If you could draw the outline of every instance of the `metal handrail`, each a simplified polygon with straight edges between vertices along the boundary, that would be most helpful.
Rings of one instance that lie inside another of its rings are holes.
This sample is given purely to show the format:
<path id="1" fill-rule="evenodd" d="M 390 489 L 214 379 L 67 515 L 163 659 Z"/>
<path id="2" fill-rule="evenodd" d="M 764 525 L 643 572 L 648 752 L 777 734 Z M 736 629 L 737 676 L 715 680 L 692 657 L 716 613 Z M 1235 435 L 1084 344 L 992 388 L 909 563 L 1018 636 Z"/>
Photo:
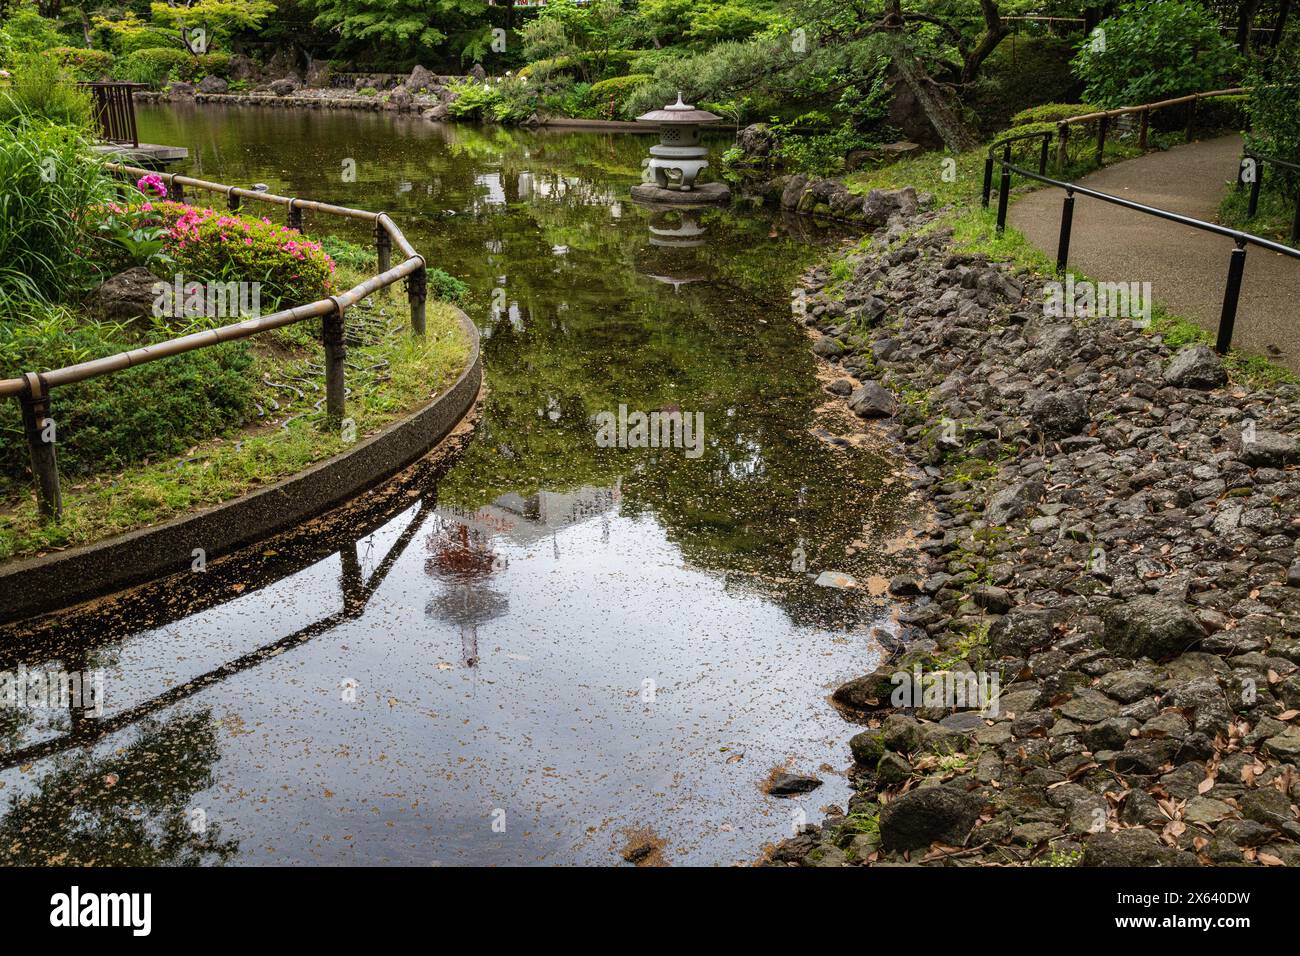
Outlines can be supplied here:
<path id="1" fill-rule="evenodd" d="M 322 318 L 322 338 L 325 349 L 325 384 L 327 421 L 338 423 L 344 417 L 344 312 L 378 290 L 406 278 L 413 334 L 423 337 L 426 327 L 427 270 L 425 261 L 387 214 L 289 197 L 115 163 L 104 164 L 110 171 L 123 176 L 156 175 L 168 184 L 177 201 L 183 201 L 185 187 L 226 195 L 229 209 L 238 210 L 243 199 L 287 207 L 288 225 L 301 231 L 303 210 L 373 222 L 380 273 L 341 293 L 289 309 L 49 371 L 24 373 L 21 377 L 0 380 L 0 398 L 17 397 L 22 407 L 25 430 L 38 487 L 38 500 L 42 514 L 57 518 L 61 513 L 61 496 L 54 444 L 49 433 L 52 388 L 70 384 L 225 342 L 235 341 L 312 318 Z M 391 251 L 395 244 L 405 259 L 397 265 L 390 266 Z"/>
<path id="2" fill-rule="evenodd" d="M 1253 245 L 1300 261 L 1300 250 L 1250 233 L 1148 205 L 1072 183 L 1058 180 L 1013 165 L 1010 161 L 1010 147 L 1006 146 L 999 164 L 1002 170 L 996 228 L 1000 235 L 1005 229 L 1012 173 L 1017 174 L 1065 191 L 1058 245 L 1056 269 L 1063 274 L 1067 265 L 1076 193 L 1151 216 L 1229 238 L 1234 241 L 1216 339 L 1216 349 L 1221 355 L 1229 351 L 1235 324 L 1247 247 Z"/>

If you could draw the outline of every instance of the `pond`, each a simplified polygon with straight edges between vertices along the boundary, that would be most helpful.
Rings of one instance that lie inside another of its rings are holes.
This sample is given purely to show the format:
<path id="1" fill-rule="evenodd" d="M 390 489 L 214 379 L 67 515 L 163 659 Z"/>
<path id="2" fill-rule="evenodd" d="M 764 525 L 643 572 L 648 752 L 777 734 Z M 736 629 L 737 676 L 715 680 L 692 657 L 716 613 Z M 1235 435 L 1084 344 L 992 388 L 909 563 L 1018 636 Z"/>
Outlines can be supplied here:
<path id="1" fill-rule="evenodd" d="M 614 864 L 629 846 L 654 847 L 646 861 L 677 865 L 749 863 L 799 821 L 846 802 L 849 727 L 826 700 L 832 687 L 871 668 L 879 649 L 869 631 L 893 625 L 881 581 L 898 570 L 895 546 L 914 522 L 905 473 L 828 398 L 789 302 L 801 269 L 839 236 L 802 219 L 716 209 L 682 219 L 655 215 L 629 201 L 649 142 L 645 137 L 444 126 L 383 114 L 173 106 L 141 108 L 141 139 L 189 147 L 191 175 L 389 212 L 428 261 L 468 283 L 466 311 L 481 327 L 488 389 L 478 429 L 456 462 L 384 487 L 341 515 L 258 545 L 210 569 L 0 634 L 0 671 L 102 671 L 102 708 L 0 709 L 0 861 L 29 863 Z M 624 415 L 675 411 L 698 428 L 675 447 L 607 447 L 597 423 Z M 762 785 L 776 767 L 823 778 L 823 787 L 793 800 L 768 797 Z M 826 570 L 854 575 L 855 591 L 815 585 Z"/>

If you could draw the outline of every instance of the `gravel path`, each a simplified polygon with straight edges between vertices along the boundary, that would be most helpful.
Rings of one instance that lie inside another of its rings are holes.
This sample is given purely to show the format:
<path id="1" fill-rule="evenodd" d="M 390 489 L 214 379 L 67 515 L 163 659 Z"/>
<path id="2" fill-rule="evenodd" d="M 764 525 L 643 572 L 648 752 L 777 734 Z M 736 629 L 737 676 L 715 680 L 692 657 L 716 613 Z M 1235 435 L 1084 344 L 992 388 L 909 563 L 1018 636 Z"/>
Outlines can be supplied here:
<path id="1" fill-rule="evenodd" d="M 1232 242 L 1228 239 L 1136 213 L 1082 196 L 1076 199 L 1070 263 L 1099 281 L 1151 282 L 1155 301 L 1212 331 L 1217 329 Z M 1212 222 L 1225 190 L 1230 187 L 1241 152 L 1241 137 L 1234 135 L 1182 146 L 1116 164 L 1080 179 L 1081 185 Z M 1253 247 L 1248 253 L 1233 346 L 1271 357 L 1295 371 L 1300 371 L 1300 262 Z M 1009 219 L 1032 243 L 1055 257 L 1063 196 L 1059 189 L 1043 189 L 1021 197 L 1011 208 Z"/>

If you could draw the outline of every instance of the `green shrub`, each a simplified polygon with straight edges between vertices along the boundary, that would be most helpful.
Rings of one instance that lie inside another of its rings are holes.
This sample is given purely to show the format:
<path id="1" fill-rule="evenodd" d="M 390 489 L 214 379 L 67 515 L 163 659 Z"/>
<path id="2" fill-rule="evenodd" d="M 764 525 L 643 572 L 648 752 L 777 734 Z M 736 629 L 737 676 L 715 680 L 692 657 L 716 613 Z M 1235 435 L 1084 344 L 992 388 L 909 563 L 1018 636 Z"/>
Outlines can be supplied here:
<path id="1" fill-rule="evenodd" d="M 500 98 L 495 85 L 489 82 L 479 83 L 472 80 L 461 82 L 452 82 L 448 88 L 457 95 L 454 100 L 447 105 L 451 116 L 462 119 L 474 119 L 490 117 Z"/>
<path id="2" fill-rule="evenodd" d="M 611 118 L 623 114 L 623 108 L 628 98 L 637 88 L 654 78 L 649 74 L 632 74 L 626 76 L 614 77 L 591 85 L 588 96 L 590 101 L 604 114 Z"/>
<path id="3" fill-rule="evenodd" d="M 204 281 L 261 282 L 261 308 L 265 312 L 318 300 L 333 291 L 334 262 L 318 243 L 287 227 L 274 224 L 269 220 L 166 201 L 150 204 L 168 230 L 165 245 L 178 270 L 188 278 Z"/>
<path id="4" fill-rule="evenodd" d="M 53 395 L 53 414 L 56 421 L 60 472 L 67 477 L 120 468 L 138 460 L 180 454 L 200 440 L 244 424 L 256 381 L 250 373 L 252 357 L 247 343 L 239 342 L 197 350 L 58 389 Z M 28 455 L 17 402 L 0 402 L 0 474 L 21 481 L 27 473 Z M 133 343 L 99 339 L 96 351 L 108 353 L 131 347 Z M 66 333 L 76 333 L 75 324 Z"/>
<path id="5" fill-rule="evenodd" d="M 163 47 L 136 50 L 120 60 L 117 69 L 118 77 L 125 80 L 159 86 L 170 80 L 193 82 L 207 75 L 227 76 L 229 72 L 230 55 L 226 53 L 210 53 L 197 56 L 177 48 Z"/>
<path id="6" fill-rule="evenodd" d="M 1085 82 L 1085 99 L 1107 108 L 1137 105 L 1219 87 L 1236 67 L 1237 55 L 1231 43 L 1219 33 L 1217 18 L 1201 4 L 1184 0 L 1162 0 L 1156 3 L 1136 2 L 1124 6 L 1118 15 L 1103 20 L 1092 36 L 1084 38 L 1072 63 L 1075 73 Z"/>
<path id="7" fill-rule="evenodd" d="M 34 4 L 23 2 L 8 15 L 8 19 L 0 24 L 0 65 L 8 67 L 13 66 L 25 55 L 39 52 L 67 43 L 67 38 L 59 32 L 53 21 L 40 15 Z"/>
<path id="8" fill-rule="evenodd" d="M 54 58 L 41 55 L 31 55 L 22 58 L 16 66 L 9 88 L 0 88 L 0 123 L 9 123 L 21 118 L 36 118 L 84 131 L 90 129 L 92 108 L 89 94 L 79 89 Z"/>
<path id="9" fill-rule="evenodd" d="M 0 206 L 4 211 L 4 228 L 0 229 L 0 317 L 28 298 L 59 299 L 87 274 L 88 262 L 83 248 L 82 212 L 87 206 L 107 200 L 114 189 L 80 129 L 52 123 L 42 118 L 23 114 L 0 125 Z"/>
<path id="10" fill-rule="evenodd" d="M 1245 80 L 1254 90 L 1246 106 L 1251 122 L 1246 138 L 1247 147 L 1269 157 L 1300 164 L 1300 40 L 1293 32 L 1270 60 L 1255 62 Z M 1264 176 L 1271 181 L 1281 182 L 1285 195 L 1292 196 L 1300 195 L 1300 175 L 1271 165 Z"/>
<path id="11" fill-rule="evenodd" d="M 1011 117 L 1011 123 L 1016 126 L 1034 123 L 1054 123 L 1098 111 L 1098 107 L 1082 103 L 1047 103 L 1023 110 Z"/>
<path id="12" fill-rule="evenodd" d="M 321 248 L 338 266 L 367 273 L 373 271 L 377 265 L 376 253 L 373 248 L 361 245 L 333 235 L 325 235 L 320 240 Z M 438 268 L 427 267 L 427 275 L 429 294 L 436 299 L 449 302 L 459 302 L 469 289 L 466 284 Z"/>
<path id="13" fill-rule="evenodd" d="M 1016 122 L 1012 115 L 1034 106 L 1054 102 L 1067 102 L 1078 97 L 1082 84 L 1071 72 L 1070 62 L 1074 49 L 1072 41 L 1058 37 L 1013 37 L 1003 40 L 985 62 L 966 100 L 977 114 L 982 128 L 988 132 Z"/>
<path id="14" fill-rule="evenodd" d="M 46 52 L 63 66 L 65 70 L 80 80 L 91 81 L 102 79 L 111 73 L 114 61 L 113 55 L 107 51 L 64 46 L 53 48 Z"/>

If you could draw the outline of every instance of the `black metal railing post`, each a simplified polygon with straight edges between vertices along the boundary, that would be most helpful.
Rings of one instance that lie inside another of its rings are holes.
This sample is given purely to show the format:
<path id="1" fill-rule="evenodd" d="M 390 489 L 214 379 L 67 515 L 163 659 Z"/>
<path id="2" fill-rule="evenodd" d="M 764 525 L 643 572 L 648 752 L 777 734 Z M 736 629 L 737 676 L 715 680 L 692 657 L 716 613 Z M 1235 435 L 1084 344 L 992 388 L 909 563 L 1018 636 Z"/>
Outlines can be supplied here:
<path id="1" fill-rule="evenodd" d="M 227 191 L 227 206 L 229 210 L 235 212 L 239 211 L 241 204 L 241 198 L 238 194 L 234 192 L 234 186 Z"/>
<path id="2" fill-rule="evenodd" d="M 1295 212 L 1293 218 L 1289 239 L 1293 243 L 1300 242 L 1300 196 L 1298 196 Z"/>
<path id="3" fill-rule="evenodd" d="M 1256 216 L 1263 175 L 1263 168 L 1255 161 L 1253 171 L 1254 175 L 1250 185 L 1247 214 L 1247 218 L 1251 219 Z"/>
<path id="4" fill-rule="evenodd" d="M 1039 165 L 1038 170 L 1040 175 L 1046 175 L 1051 136 L 1052 134 L 1049 132 L 1043 135 L 1043 141 L 1040 148 Z"/>
<path id="5" fill-rule="evenodd" d="M 1231 346 L 1243 275 L 1246 254 L 1245 241 L 1238 238 L 1231 255 L 1216 344 L 1216 351 L 1220 354 L 1226 354 Z"/>
<path id="6" fill-rule="evenodd" d="M 1056 268 L 1058 274 L 1064 274 L 1066 270 L 1068 261 L 1075 198 L 1072 190 L 1067 190 L 1063 204 L 1058 243 L 1057 261 Z"/>
<path id="7" fill-rule="evenodd" d="M 297 198 L 291 198 L 288 204 L 287 223 L 289 228 L 299 231 L 303 229 L 302 210 L 296 206 Z"/>
<path id="8" fill-rule="evenodd" d="M 387 272 L 391 267 L 391 258 L 392 242 L 383 222 L 383 214 L 375 219 L 374 238 L 377 256 L 378 270 L 381 273 Z"/>
<path id="9" fill-rule="evenodd" d="M 1011 154 L 1011 148 L 1008 143 L 1004 148 L 997 216 L 997 231 L 1000 235 L 1004 230 L 1006 222 L 1011 182 L 1011 172 L 1010 168 Z"/>
<path id="10" fill-rule="evenodd" d="M 990 202 L 992 187 L 994 160 L 991 148 L 986 157 L 982 191 L 982 206 L 988 209 Z"/>

